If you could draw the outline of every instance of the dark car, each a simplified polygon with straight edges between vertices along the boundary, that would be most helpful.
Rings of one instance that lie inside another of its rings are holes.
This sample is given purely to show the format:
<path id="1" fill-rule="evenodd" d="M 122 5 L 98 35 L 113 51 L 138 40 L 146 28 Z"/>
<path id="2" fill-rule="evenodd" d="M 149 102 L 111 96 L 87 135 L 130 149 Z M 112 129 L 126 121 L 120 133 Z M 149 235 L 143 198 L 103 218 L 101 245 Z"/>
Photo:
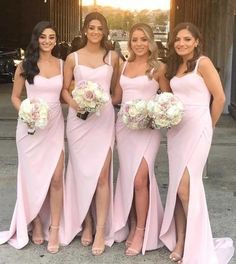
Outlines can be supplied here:
<path id="1" fill-rule="evenodd" d="M 14 75 L 16 67 L 20 62 L 22 58 L 21 50 L 19 49 L 13 49 L 2 47 L 0 47 L 0 80 L 7 82 L 12 82 L 13 80 Z"/>
<path id="2" fill-rule="evenodd" d="M 158 41 L 155 41 L 157 45 L 158 49 L 159 55 L 160 60 L 165 63 L 166 61 L 168 50 L 163 44 L 160 40 L 156 40 Z"/>

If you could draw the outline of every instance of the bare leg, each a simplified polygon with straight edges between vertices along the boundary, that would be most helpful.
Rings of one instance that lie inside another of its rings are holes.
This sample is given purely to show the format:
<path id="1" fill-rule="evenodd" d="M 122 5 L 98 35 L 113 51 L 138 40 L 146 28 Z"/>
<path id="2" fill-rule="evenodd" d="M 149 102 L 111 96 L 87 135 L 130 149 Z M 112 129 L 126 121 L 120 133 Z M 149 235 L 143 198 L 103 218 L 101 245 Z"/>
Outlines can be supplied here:
<path id="1" fill-rule="evenodd" d="M 92 220 L 91 211 L 90 208 L 87 214 L 83 223 L 83 229 L 81 238 L 81 242 L 83 246 L 87 246 L 91 245 L 92 241 L 93 241 L 92 230 Z"/>
<path id="2" fill-rule="evenodd" d="M 179 263 L 182 263 L 182 259 L 184 248 L 185 237 L 186 227 L 186 221 L 188 212 L 189 196 L 189 173 L 187 169 L 188 168 L 186 168 L 182 177 L 180 183 L 178 190 L 178 193 L 176 201 L 175 214 L 175 219 L 177 235 L 177 241 L 176 246 L 174 250 L 170 255 L 170 259 Z"/>
<path id="3" fill-rule="evenodd" d="M 133 199 L 130 212 L 128 220 L 129 224 L 129 230 L 130 228 L 129 234 L 127 238 L 126 243 L 125 242 L 126 247 L 129 247 L 131 245 L 133 238 L 136 228 L 137 224 L 135 208 L 135 206 L 134 202 L 135 198 L 133 198 Z"/>
<path id="4" fill-rule="evenodd" d="M 109 150 L 108 154 L 105 161 L 104 165 L 100 174 L 96 191 L 95 195 L 96 211 L 97 221 L 96 228 L 96 232 L 93 245 L 92 248 L 92 254 L 95 255 L 100 255 L 104 252 L 105 248 L 105 225 L 108 211 L 110 194 L 109 179 L 110 172 L 111 156 L 111 150 Z"/>
<path id="5" fill-rule="evenodd" d="M 39 245 L 43 244 L 44 242 L 42 226 L 41 221 L 39 215 L 37 215 L 37 216 L 32 222 L 33 229 L 32 232 L 32 240 L 34 244 Z"/>
<path id="6" fill-rule="evenodd" d="M 49 238 L 47 250 L 51 253 L 57 253 L 59 249 L 59 239 L 58 234 L 60 222 L 62 206 L 63 202 L 63 178 L 64 156 L 64 152 L 61 153 L 61 154 L 57 165 L 53 176 L 51 182 L 49 191 L 50 193 L 50 200 L 51 220 L 51 224 L 49 234 Z"/>
<path id="7" fill-rule="evenodd" d="M 141 252 L 143 243 L 145 227 L 149 204 L 149 189 L 148 182 L 149 184 L 148 173 L 148 166 L 144 158 L 142 161 L 140 165 L 137 173 L 135 177 L 134 185 L 135 193 L 135 205 L 137 221 L 137 225 L 133 238 L 132 242 L 130 246 L 126 251 L 126 255 L 136 255 L 140 253 Z"/>

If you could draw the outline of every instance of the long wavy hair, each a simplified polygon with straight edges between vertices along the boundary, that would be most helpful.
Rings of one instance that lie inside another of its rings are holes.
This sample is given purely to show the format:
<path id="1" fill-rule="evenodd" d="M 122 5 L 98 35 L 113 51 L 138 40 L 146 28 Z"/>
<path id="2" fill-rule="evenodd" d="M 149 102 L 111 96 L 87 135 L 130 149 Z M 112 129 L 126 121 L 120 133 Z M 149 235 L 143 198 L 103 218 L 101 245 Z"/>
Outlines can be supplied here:
<path id="1" fill-rule="evenodd" d="M 128 61 L 131 62 L 135 60 L 136 56 L 131 46 L 132 36 L 134 32 L 134 31 L 139 30 L 143 31 L 143 32 L 148 40 L 149 44 L 149 53 L 147 61 L 148 67 L 147 72 L 146 70 L 146 74 L 151 80 L 153 77 L 153 73 L 157 71 L 160 64 L 160 63 L 158 60 L 158 49 L 157 45 L 154 40 L 154 36 L 152 28 L 148 25 L 144 23 L 138 23 L 134 25 L 133 25 L 131 29 L 130 30 L 128 43 L 128 47 L 130 55 L 129 56 Z"/>
<path id="2" fill-rule="evenodd" d="M 37 63 L 39 59 L 39 38 L 43 31 L 48 28 L 52 29 L 56 34 L 56 39 L 58 43 L 58 34 L 56 28 L 48 21 L 42 21 L 38 23 L 37 23 L 32 32 L 31 39 L 27 47 L 25 54 L 25 58 L 23 61 L 22 65 L 23 71 L 21 75 L 31 84 L 35 83 L 34 82 L 34 78 L 40 71 L 38 66 Z M 52 54 L 55 55 L 56 50 L 58 50 L 57 44 L 56 44 L 52 51 Z"/>
<path id="3" fill-rule="evenodd" d="M 103 37 L 101 41 L 101 47 L 105 49 L 105 54 L 103 57 L 104 64 L 105 62 L 106 64 L 105 59 L 108 53 L 111 49 L 108 39 L 109 31 L 106 19 L 101 13 L 97 12 L 90 12 L 85 18 L 81 33 L 82 33 L 81 37 L 82 37 L 81 41 L 81 45 L 80 48 L 82 48 L 86 46 L 88 40 L 87 37 L 86 33 L 88 29 L 89 25 L 89 23 L 93 20 L 99 20 L 102 26 Z"/>
<path id="4" fill-rule="evenodd" d="M 177 35 L 181 30 L 185 29 L 189 31 L 196 41 L 197 39 L 198 41 L 198 45 L 194 49 L 193 57 L 189 60 L 187 62 L 187 69 L 185 73 L 191 72 L 195 69 L 197 59 L 202 55 L 202 37 L 200 32 L 198 28 L 193 24 L 189 22 L 185 22 L 177 25 L 174 29 L 172 34 L 168 45 L 169 47 L 169 54 L 167 60 L 167 69 L 166 76 L 169 80 L 170 79 L 175 76 L 178 70 L 179 66 L 183 61 L 182 57 L 177 54 L 174 47 Z"/>

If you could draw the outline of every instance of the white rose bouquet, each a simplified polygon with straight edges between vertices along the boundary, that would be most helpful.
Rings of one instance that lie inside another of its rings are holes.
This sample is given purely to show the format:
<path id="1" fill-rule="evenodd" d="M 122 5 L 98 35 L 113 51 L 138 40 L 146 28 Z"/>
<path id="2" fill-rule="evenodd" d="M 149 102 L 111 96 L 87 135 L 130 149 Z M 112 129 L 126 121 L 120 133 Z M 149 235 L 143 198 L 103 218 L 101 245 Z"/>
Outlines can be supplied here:
<path id="1" fill-rule="evenodd" d="M 169 128 L 178 124 L 181 120 L 183 116 L 184 110 L 182 102 L 175 96 L 171 93 L 167 92 L 165 92 L 158 95 L 157 94 L 154 100 L 150 100 L 147 105 L 148 113 L 148 114 L 151 119 L 151 124 L 152 128 L 158 129 L 163 128 Z"/>
<path id="2" fill-rule="evenodd" d="M 21 120 L 28 125 L 28 134 L 33 135 L 38 127 L 39 128 L 41 129 L 45 128 L 48 122 L 49 114 L 49 107 L 45 101 L 41 99 L 32 99 L 26 98 L 28 99 L 23 100 L 20 106 L 19 112 L 18 115 L 20 120 Z"/>
<path id="3" fill-rule="evenodd" d="M 121 118 L 122 121 L 128 128 L 133 129 L 144 129 L 148 127 L 150 122 L 150 119 L 148 115 L 147 107 L 147 103 L 146 101 L 141 99 L 137 99 L 137 100 L 128 101 L 122 105 L 120 110 L 118 114 Z"/>
<path id="4" fill-rule="evenodd" d="M 100 85 L 94 82 L 90 81 L 80 81 L 72 92 L 72 96 L 73 98 L 76 102 L 78 104 L 79 108 L 77 115 L 80 118 L 84 120 L 86 119 L 89 113 L 96 113 L 98 116 L 103 105 L 109 101 L 109 97 L 107 93 L 102 89 Z"/>

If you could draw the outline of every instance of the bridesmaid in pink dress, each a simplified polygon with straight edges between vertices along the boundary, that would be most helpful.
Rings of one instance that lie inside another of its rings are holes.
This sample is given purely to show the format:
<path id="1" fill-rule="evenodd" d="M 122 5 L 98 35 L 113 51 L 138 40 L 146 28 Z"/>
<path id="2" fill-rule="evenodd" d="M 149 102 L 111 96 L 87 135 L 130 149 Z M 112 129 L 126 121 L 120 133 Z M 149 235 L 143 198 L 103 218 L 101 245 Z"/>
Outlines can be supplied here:
<path id="1" fill-rule="evenodd" d="M 57 34 L 55 29 L 48 21 L 42 21 L 37 24 L 33 30 L 32 37 L 26 52 L 26 56 L 22 64 L 19 65 L 16 71 L 12 95 L 12 103 L 18 112 L 21 104 L 21 94 L 25 85 L 28 98 L 35 99 L 40 98 L 47 102 L 49 109 L 49 121 L 47 125 L 43 130 L 39 129 L 32 136 L 27 133 L 28 129 L 26 124 L 19 120 L 17 126 L 16 137 L 16 141 L 18 153 L 17 198 L 15 209 L 11 223 L 10 230 L 0 233 L 0 244 L 7 242 L 17 249 L 24 247 L 29 242 L 28 231 L 32 228 L 32 242 L 39 245 L 44 243 L 44 239 L 48 239 L 47 251 L 51 253 L 57 253 L 59 249 L 59 239 L 58 235 L 63 197 L 63 177 L 64 155 L 64 122 L 59 98 L 61 91 L 63 82 L 62 67 L 63 69 L 62 61 L 53 56 L 52 53 L 57 41 Z"/>
<path id="2" fill-rule="evenodd" d="M 229 238 L 213 239 L 209 219 L 204 189 L 202 179 L 202 174 L 210 149 L 213 131 L 223 109 L 225 97 L 219 76 L 215 68 L 209 58 L 201 55 L 201 36 L 198 29 L 192 23 L 180 23 L 174 30 L 170 43 L 170 56 L 167 65 L 167 73 L 173 93 L 183 102 L 185 111 L 183 119 L 180 124 L 170 129 L 168 133 L 169 180 L 169 186 L 164 216 L 160 238 L 172 253 L 170 255 L 171 260 L 179 263 L 190 264 L 224 264 L 228 263 L 233 254 L 233 241 Z M 210 106 L 211 96 L 213 101 Z"/>
<path id="3" fill-rule="evenodd" d="M 144 254 L 146 250 L 155 250 L 163 245 L 159 239 L 159 235 L 163 214 L 163 210 L 158 188 L 154 171 L 154 162 L 159 148 L 161 135 L 159 130 L 155 130 L 148 128 L 140 130 L 132 130 L 126 127 L 118 116 L 116 128 L 117 145 L 120 165 L 115 195 L 114 212 L 115 239 L 118 243 L 126 239 L 126 255 L 133 256 L 141 252 Z M 130 56 L 127 62 L 125 62 L 121 68 L 121 76 L 113 97 L 113 104 L 119 104 L 122 98 L 122 104 L 128 101 L 138 99 L 150 100 L 156 96 L 160 84 L 162 90 L 170 90 L 168 80 L 164 77 L 165 68 L 163 64 L 157 60 L 157 48 L 152 30 L 148 25 L 141 23 L 134 25 L 131 29 L 128 44 L 130 52 Z"/>
<path id="4" fill-rule="evenodd" d="M 109 47 L 107 38 L 109 33 L 106 20 L 103 15 L 97 12 L 92 12 L 86 16 L 82 31 L 82 39 L 83 43 L 82 48 L 69 55 L 65 63 L 64 74 L 64 83 L 63 94 L 64 100 L 70 105 L 67 121 L 67 133 L 69 152 L 69 159 L 66 176 L 65 206 L 64 219 L 65 223 L 64 242 L 66 244 L 70 243 L 77 234 L 82 231 L 81 242 L 83 246 L 88 246 L 93 243 L 92 250 L 92 255 L 101 255 L 105 249 L 105 244 L 111 246 L 114 240 L 112 223 L 113 221 L 113 190 L 112 155 L 114 140 L 114 109 L 110 99 L 103 107 L 99 116 L 95 114 L 89 115 L 86 121 L 77 117 L 77 112 L 78 106 L 71 96 L 68 90 L 74 75 L 75 84 L 82 80 L 87 80 L 99 83 L 110 98 L 110 89 L 112 84 L 116 82 L 115 78 L 118 74 L 118 56 L 114 51 L 109 51 Z M 93 240 L 93 225 L 96 231 L 94 241 Z"/>

